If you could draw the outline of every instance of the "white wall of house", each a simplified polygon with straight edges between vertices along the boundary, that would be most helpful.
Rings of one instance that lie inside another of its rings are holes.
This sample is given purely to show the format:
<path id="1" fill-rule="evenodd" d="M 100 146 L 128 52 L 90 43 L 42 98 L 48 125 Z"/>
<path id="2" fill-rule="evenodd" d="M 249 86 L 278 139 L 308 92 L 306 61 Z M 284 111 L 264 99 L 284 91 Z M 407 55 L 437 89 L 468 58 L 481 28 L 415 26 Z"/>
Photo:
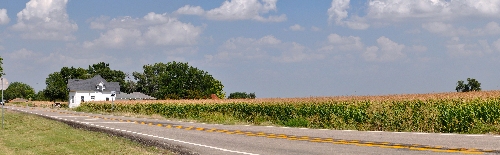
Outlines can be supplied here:
<path id="1" fill-rule="evenodd" d="M 110 100 L 108 101 L 115 100 L 114 97 L 112 99 L 111 92 L 109 91 L 105 91 L 101 92 L 97 91 L 72 91 L 74 92 L 69 92 L 69 104 L 68 102 L 69 108 L 79 107 L 82 102 L 82 97 L 84 102 L 95 101 L 103 101 Z"/>

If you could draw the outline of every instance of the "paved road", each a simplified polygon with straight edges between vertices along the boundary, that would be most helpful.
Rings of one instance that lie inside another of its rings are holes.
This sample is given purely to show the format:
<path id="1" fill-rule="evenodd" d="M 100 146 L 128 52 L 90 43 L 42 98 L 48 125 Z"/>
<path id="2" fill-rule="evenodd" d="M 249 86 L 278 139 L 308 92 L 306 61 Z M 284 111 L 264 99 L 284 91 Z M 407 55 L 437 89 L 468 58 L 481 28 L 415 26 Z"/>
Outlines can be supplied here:
<path id="1" fill-rule="evenodd" d="M 224 125 L 162 120 L 95 114 L 45 108 L 29 108 L 4 106 L 9 110 L 25 112 L 65 122 L 71 125 L 97 131 L 106 132 L 137 140 L 149 144 L 171 149 L 182 154 L 224 154 L 233 155 L 240 154 L 255 155 L 259 154 L 264 155 L 270 154 L 277 155 L 332 154 L 465 154 L 500 154 L 500 135 L 475 135 L 453 134 L 421 133 L 391 132 L 336 130 L 330 130 L 265 126 L 231 125 Z"/>

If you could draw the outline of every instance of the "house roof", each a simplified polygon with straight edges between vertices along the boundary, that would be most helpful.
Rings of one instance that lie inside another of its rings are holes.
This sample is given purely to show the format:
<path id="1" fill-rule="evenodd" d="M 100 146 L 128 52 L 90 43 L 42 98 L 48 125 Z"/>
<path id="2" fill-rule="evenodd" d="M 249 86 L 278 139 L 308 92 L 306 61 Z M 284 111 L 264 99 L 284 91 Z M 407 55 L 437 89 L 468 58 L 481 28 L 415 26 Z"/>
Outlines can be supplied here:
<path id="1" fill-rule="evenodd" d="M 108 82 L 99 75 L 97 75 L 90 79 L 70 79 L 68 80 L 67 89 L 68 87 L 70 91 L 100 91 L 100 89 L 96 86 L 102 82 L 105 88 L 101 91 L 116 91 L 116 93 L 120 93 L 120 86 L 118 82 Z"/>
<path id="2" fill-rule="evenodd" d="M 134 93 L 127 94 L 123 93 L 119 94 L 116 95 L 116 99 L 134 99 L 151 100 L 155 100 L 156 98 L 149 96 L 139 92 L 132 92 Z"/>

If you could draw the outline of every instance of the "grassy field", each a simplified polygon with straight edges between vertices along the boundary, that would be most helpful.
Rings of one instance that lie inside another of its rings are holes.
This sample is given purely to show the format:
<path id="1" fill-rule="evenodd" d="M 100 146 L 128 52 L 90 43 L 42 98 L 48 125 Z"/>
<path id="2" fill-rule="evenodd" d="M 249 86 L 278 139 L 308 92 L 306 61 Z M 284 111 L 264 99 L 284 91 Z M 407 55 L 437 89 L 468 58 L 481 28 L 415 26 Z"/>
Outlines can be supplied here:
<path id="1" fill-rule="evenodd" d="M 424 94 L 408 94 L 377 96 L 347 96 L 325 97 L 291 98 L 252 99 L 240 100 L 176 100 L 128 101 L 116 101 L 114 110 L 111 110 L 111 102 L 86 102 L 74 110 L 98 113 L 131 114 L 169 118 L 196 120 L 204 122 L 213 122 L 227 124 L 242 124 L 271 125 L 315 128 L 381 131 L 425 132 L 446 133 L 493 134 L 500 134 L 500 91 L 482 91 L 480 92 L 456 93 L 457 92 Z"/>
<path id="2" fill-rule="evenodd" d="M 63 123 L 42 118 L 37 116 L 24 114 L 5 110 L 5 116 L 4 129 L 0 129 L 0 155 L 14 155 L 21 154 L 25 155 L 52 154 L 56 155 L 63 154 L 173 154 L 165 150 L 143 146 L 138 143 L 119 137 L 112 136 L 102 133 L 81 130 L 73 128 Z"/>

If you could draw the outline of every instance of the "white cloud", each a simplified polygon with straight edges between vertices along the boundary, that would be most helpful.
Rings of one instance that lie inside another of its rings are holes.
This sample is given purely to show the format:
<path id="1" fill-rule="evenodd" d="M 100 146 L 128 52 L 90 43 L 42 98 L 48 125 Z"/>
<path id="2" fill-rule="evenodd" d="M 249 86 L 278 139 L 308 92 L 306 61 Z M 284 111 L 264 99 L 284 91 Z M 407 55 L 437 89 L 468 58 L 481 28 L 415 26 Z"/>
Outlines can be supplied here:
<path id="1" fill-rule="evenodd" d="M 281 56 L 272 58 L 274 61 L 286 63 L 300 62 L 302 61 L 309 60 L 322 59 L 323 57 L 322 55 L 309 52 L 306 47 L 295 42 L 292 42 L 291 44 L 291 48 L 282 51 Z"/>
<path id="2" fill-rule="evenodd" d="M 5 9 L 0 9 L 0 25 L 6 24 L 10 22 L 10 19 L 7 14 L 7 10 Z"/>
<path id="3" fill-rule="evenodd" d="M 451 24 L 446 24 L 442 22 L 432 22 L 428 23 L 422 24 L 422 28 L 427 30 L 432 33 L 440 34 L 446 36 L 476 36 L 495 35 L 500 34 L 500 28 L 499 24 L 495 22 L 491 22 L 487 23 L 484 27 L 480 28 L 475 28 L 471 30 L 466 29 L 468 28 L 462 27 L 457 27 Z"/>
<path id="4" fill-rule="evenodd" d="M 268 36 L 265 36 L 261 38 L 255 42 L 257 46 L 258 45 L 277 45 L 282 43 L 281 40 L 278 39 L 271 35 L 266 35 Z"/>
<path id="5" fill-rule="evenodd" d="M 420 18 L 443 19 L 452 19 L 465 16 L 478 16 L 498 18 L 498 13 L 500 13 L 500 0 L 451 0 L 453 1 L 445 0 L 420 0 L 416 1 L 400 0 L 374 0 L 369 2 L 368 14 L 371 18 L 393 20 L 398 20 L 406 18 Z"/>
<path id="6" fill-rule="evenodd" d="M 189 23 L 183 23 L 176 19 L 165 14 L 149 13 L 142 18 L 123 17 L 111 19 L 104 17 L 98 18 L 91 22 L 91 28 L 98 29 L 103 29 L 107 31 L 98 38 L 92 41 L 87 41 L 84 43 L 84 47 L 89 48 L 96 47 L 113 48 L 136 47 L 150 45 L 162 46 L 175 45 L 192 45 L 196 44 L 199 37 L 203 30 L 203 26 L 194 26 Z"/>
<path id="7" fill-rule="evenodd" d="M 368 61 L 372 61 L 385 62 L 393 61 L 406 57 L 406 56 L 402 51 L 405 47 L 405 45 L 399 44 L 395 42 L 392 41 L 384 36 L 378 38 L 377 41 L 378 46 L 373 46 L 367 47 L 365 52 L 362 55 L 363 58 Z"/>
<path id="8" fill-rule="evenodd" d="M 269 15 L 267 18 L 262 15 L 267 14 L 271 11 L 276 11 L 277 9 L 276 4 L 277 0 L 227 0 L 219 7 L 211 10 L 205 11 L 199 6 L 193 6 L 187 5 L 178 9 L 175 13 L 179 14 L 196 15 L 204 16 L 209 19 L 214 20 L 254 20 L 264 22 L 281 22 L 287 19 L 285 13 L 278 16 Z"/>
<path id="9" fill-rule="evenodd" d="M 325 46 L 320 49 L 323 51 L 360 51 L 362 50 L 364 46 L 362 42 L 360 37 L 348 36 L 348 37 L 337 35 L 339 34 L 330 34 L 328 37 L 328 45 Z"/>
<path id="10" fill-rule="evenodd" d="M 429 31 L 429 32 L 443 35 L 447 36 L 451 36 L 468 35 L 469 33 L 469 32 L 466 28 L 460 27 L 462 28 L 457 28 L 454 26 L 450 24 L 446 24 L 442 22 L 429 22 L 431 23 L 422 24 L 422 28 L 423 28 Z"/>
<path id="11" fill-rule="evenodd" d="M 498 23 L 494 22 L 488 22 L 490 23 L 486 24 L 484 28 L 477 28 L 472 30 L 472 34 L 477 35 L 495 35 L 500 34 L 500 27 Z"/>
<path id="12" fill-rule="evenodd" d="M 364 30 L 370 27 L 370 25 L 364 22 L 354 20 L 352 21 L 345 21 L 345 23 L 349 28 L 359 30 Z M 355 19 L 359 19 L 357 18 L 352 18 Z M 358 18 L 361 19 L 363 18 Z"/>
<path id="13" fill-rule="evenodd" d="M 25 60 L 34 58 L 39 56 L 41 55 L 37 54 L 30 50 L 28 50 L 24 48 L 21 49 L 17 51 L 11 52 L 13 53 L 8 53 L 7 55 L 9 59 L 18 60 Z"/>
<path id="14" fill-rule="evenodd" d="M 493 42 L 493 46 L 495 47 L 496 51 L 500 52 L 500 39 L 497 40 Z"/>
<path id="15" fill-rule="evenodd" d="M 99 38 L 91 42 L 88 41 L 84 42 L 84 47 L 87 48 L 100 47 L 117 49 L 132 45 L 141 45 L 143 41 L 140 41 L 141 33 L 139 30 L 133 29 L 115 28 L 110 30 L 103 34 L 101 34 Z"/>
<path id="16" fill-rule="evenodd" d="M 52 40 L 62 40 L 66 41 L 70 40 L 74 40 L 75 38 L 71 33 L 77 30 L 78 28 L 77 24 L 69 20 L 69 16 L 66 12 L 66 8 L 67 0 L 32 0 L 26 3 L 26 8 L 21 11 L 17 14 L 17 22 L 12 28 L 17 31 L 21 31 L 23 38 L 31 39 Z"/>
<path id="17" fill-rule="evenodd" d="M 289 27 L 289 29 L 293 31 L 303 31 L 305 28 L 298 24 L 296 24 Z"/>
<path id="18" fill-rule="evenodd" d="M 328 10 L 327 13 L 329 16 L 328 20 L 330 23 L 334 21 L 336 25 L 340 25 L 350 27 L 348 28 L 362 30 L 369 28 L 369 24 L 367 24 L 363 21 L 366 20 L 357 16 L 352 16 L 351 18 L 347 19 L 348 15 L 347 9 L 349 9 L 349 6 L 350 0 L 332 0 L 331 6 Z"/>
<path id="19" fill-rule="evenodd" d="M 482 56 L 493 52 L 489 44 L 486 40 L 478 40 L 477 43 L 472 42 L 470 43 L 465 43 L 461 41 L 459 37 L 453 37 L 448 41 L 447 42 L 446 47 L 449 55 L 455 57 L 459 57 L 478 56 Z M 498 43 L 494 41 L 493 45 L 496 49 Z"/>
<path id="20" fill-rule="evenodd" d="M 219 63 L 221 62 L 236 61 L 253 61 L 257 60 L 268 61 L 273 61 L 285 63 L 298 62 L 323 58 L 322 55 L 313 53 L 308 49 L 306 47 L 295 42 L 283 42 L 271 35 L 269 35 L 258 39 L 238 37 L 239 38 L 232 38 L 226 41 L 220 48 L 218 53 L 214 55 L 205 55 L 206 60 Z"/>
<path id="21" fill-rule="evenodd" d="M 200 15 L 200 16 L 206 13 L 205 12 L 200 6 L 196 6 L 184 5 L 186 6 L 182 7 L 175 11 L 175 13 L 181 14 L 192 15 Z"/>
<path id="22" fill-rule="evenodd" d="M 347 10 L 349 7 L 350 0 L 332 0 L 331 6 L 328 10 L 327 12 L 329 16 L 329 21 L 335 21 L 335 23 L 339 25 L 343 24 L 343 19 L 347 18 L 348 17 L 348 13 Z"/>
<path id="23" fill-rule="evenodd" d="M 149 27 L 147 31 L 144 34 L 144 39 L 148 42 L 152 42 L 156 45 L 192 45 L 197 43 L 196 39 L 202 32 L 202 28 L 193 26 L 194 25 L 179 22 L 178 20 L 174 22 L 169 22 L 159 25 Z"/>

